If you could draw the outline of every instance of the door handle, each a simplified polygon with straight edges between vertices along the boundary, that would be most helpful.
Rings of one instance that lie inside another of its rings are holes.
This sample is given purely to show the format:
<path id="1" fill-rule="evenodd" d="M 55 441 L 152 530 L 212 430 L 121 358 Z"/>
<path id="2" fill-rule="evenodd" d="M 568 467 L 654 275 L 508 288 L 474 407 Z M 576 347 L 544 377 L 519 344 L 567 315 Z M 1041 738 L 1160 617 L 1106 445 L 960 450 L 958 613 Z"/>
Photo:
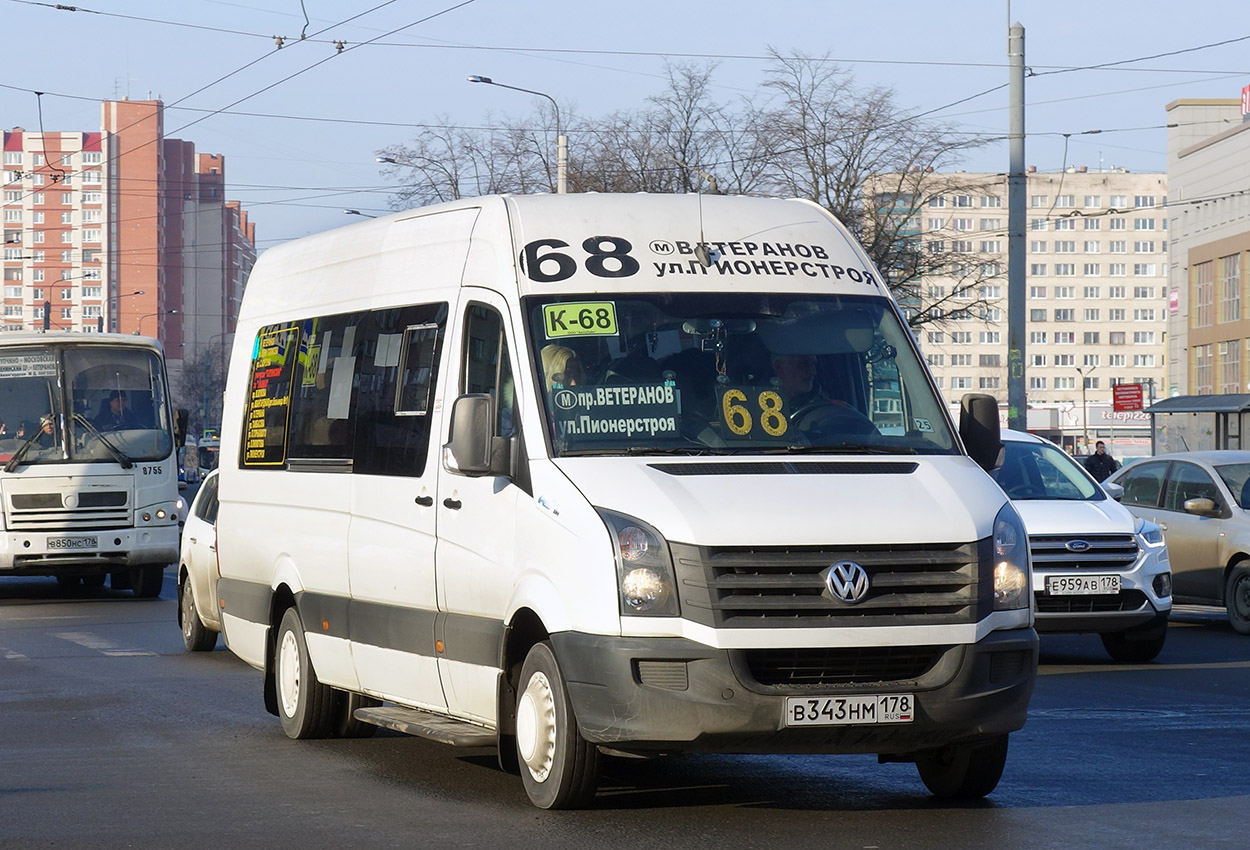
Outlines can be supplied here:
<path id="1" fill-rule="evenodd" d="M 459 510 L 462 506 L 462 502 L 459 500 L 454 500 L 450 498 L 446 498 L 443 502 L 444 506 L 453 510 Z"/>
<path id="2" fill-rule="evenodd" d="M 434 500 L 432 496 L 427 495 L 425 496 L 420 496 L 415 499 L 416 504 L 425 507 L 433 506 Z"/>

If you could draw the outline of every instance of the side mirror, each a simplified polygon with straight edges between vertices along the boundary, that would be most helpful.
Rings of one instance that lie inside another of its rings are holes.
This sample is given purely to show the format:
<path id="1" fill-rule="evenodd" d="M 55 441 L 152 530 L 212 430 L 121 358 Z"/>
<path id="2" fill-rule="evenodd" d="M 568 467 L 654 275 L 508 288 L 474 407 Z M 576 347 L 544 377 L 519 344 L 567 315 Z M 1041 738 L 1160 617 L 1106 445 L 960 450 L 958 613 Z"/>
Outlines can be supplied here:
<path id="1" fill-rule="evenodd" d="M 1121 501 L 1124 494 L 1124 488 L 1118 484 L 1107 481 L 1102 483 L 1101 486 L 1108 496 L 1114 500 Z"/>
<path id="2" fill-rule="evenodd" d="M 492 476 L 510 475 L 510 440 L 498 437 L 493 434 L 494 401 L 489 394 L 479 393 L 460 396 L 452 404 L 449 439 L 444 448 L 444 467 L 451 472 L 471 477 Z"/>
<path id="3" fill-rule="evenodd" d="M 998 468 L 1002 464 L 1003 446 L 1001 440 L 997 401 L 992 395 L 974 393 L 964 395 L 961 400 L 961 410 L 959 426 L 959 432 L 970 457 L 980 466 L 988 472 Z"/>
<path id="4" fill-rule="evenodd" d="M 1211 516 L 1217 514 L 1217 508 L 1216 504 L 1212 499 L 1206 498 L 1196 498 L 1187 500 L 1183 504 L 1183 509 L 1190 514 Z"/>

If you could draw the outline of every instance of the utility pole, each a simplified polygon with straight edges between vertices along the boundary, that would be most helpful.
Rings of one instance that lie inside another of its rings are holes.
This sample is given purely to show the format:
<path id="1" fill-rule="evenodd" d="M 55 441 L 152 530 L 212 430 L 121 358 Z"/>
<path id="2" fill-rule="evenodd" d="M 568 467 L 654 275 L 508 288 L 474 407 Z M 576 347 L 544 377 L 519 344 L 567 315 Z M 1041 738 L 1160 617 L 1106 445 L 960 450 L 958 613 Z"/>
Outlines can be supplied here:
<path id="1" fill-rule="evenodd" d="M 1007 312 L 1008 334 L 1008 427 L 1022 431 L 1027 430 L 1027 393 L 1025 373 L 1026 355 L 1026 205 L 1027 179 L 1025 174 L 1024 29 L 1020 23 L 1010 24 L 1008 45 L 1010 118 L 1009 123 L 1008 228 L 1008 301 Z"/>

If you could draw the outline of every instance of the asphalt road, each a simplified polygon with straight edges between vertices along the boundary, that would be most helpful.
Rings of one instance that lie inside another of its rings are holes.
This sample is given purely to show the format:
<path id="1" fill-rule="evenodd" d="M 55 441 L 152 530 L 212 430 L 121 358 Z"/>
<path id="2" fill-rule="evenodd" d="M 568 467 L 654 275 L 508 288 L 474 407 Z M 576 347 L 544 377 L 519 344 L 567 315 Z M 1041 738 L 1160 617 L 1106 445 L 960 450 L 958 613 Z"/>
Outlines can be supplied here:
<path id="1" fill-rule="evenodd" d="M 0 848 L 343 848 L 347 847 L 808 848 L 1184 848 L 1247 847 L 1245 816 L 1250 799 L 1250 639 L 1233 634 L 1219 613 L 1186 608 L 1176 615 L 1163 655 L 1152 664 L 1125 666 L 1107 660 L 1096 636 L 1044 637 L 1043 664 L 1026 728 L 1014 735 L 1004 779 L 989 800 L 965 805 L 941 805 L 928 796 L 910 764 L 878 765 L 874 757 L 688 756 L 649 761 L 609 760 L 594 810 L 546 813 L 530 806 L 518 778 L 498 771 L 493 750 L 461 750 L 384 731 L 369 740 L 290 741 L 261 703 L 261 676 L 222 648 L 198 655 L 184 652 L 176 622 L 172 571 L 159 600 L 143 600 L 104 588 L 67 600 L 51 579 L 0 578 Z"/>

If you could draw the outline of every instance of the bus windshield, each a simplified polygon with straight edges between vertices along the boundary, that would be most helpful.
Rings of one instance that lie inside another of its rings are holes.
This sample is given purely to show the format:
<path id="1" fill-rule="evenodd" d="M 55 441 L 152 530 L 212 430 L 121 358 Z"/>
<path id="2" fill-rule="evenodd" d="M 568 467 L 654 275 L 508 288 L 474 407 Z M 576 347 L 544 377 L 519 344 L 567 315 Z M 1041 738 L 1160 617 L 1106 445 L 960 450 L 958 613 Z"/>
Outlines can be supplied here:
<path id="1" fill-rule="evenodd" d="M 139 347 L 96 345 L 52 345 L 0 349 L 0 459 L 10 471 L 19 464 L 75 462 L 106 462 L 123 463 L 165 459 L 171 454 L 173 444 L 162 362 L 157 352 Z"/>
<path id="2" fill-rule="evenodd" d="M 531 297 L 524 302 L 544 402 L 546 423 L 555 455 L 840 453 L 952 454 L 958 450 L 942 400 L 935 391 L 907 330 L 887 301 L 878 297 L 742 293 L 632 293 L 607 299 L 596 295 Z"/>

